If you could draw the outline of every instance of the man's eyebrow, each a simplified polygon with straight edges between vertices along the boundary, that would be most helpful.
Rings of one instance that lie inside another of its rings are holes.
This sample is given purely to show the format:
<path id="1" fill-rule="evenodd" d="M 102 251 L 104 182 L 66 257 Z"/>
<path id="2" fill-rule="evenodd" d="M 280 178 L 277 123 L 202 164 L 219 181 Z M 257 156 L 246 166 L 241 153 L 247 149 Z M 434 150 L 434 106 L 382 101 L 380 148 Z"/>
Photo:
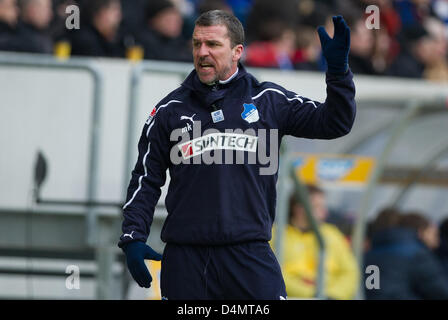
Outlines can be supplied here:
<path id="1" fill-rule="evenodd" d="M 204 41 L 209 45 L 220 45 L 221 43 L 220 41 L 216 40 L 207 40 L 209 41 Z"/>
<path id="2" fill-rule="evenodd" d="M 202 41 L 202 40 L 196 38 L 192 38 L 193 43 L 194 42 L 198 42 L 213 43 L 223 43 L 219 40 L 215 39 L 211 39 Z"/>

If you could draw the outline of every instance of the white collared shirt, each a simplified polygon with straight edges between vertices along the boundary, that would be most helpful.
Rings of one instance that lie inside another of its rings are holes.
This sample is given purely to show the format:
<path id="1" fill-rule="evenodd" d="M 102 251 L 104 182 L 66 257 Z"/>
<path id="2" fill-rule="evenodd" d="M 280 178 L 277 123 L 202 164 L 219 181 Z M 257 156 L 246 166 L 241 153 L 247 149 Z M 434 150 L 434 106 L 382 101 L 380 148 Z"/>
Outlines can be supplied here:
<path id="1" fill-rule="evenodd" d="M 231 81 L 237 74 L 239 70 L 238 66 L 234 74 L 229 77 L 228 79 L 224 80 L 219 80 L 220 85 L 221 84 L 225 84 Z"/>

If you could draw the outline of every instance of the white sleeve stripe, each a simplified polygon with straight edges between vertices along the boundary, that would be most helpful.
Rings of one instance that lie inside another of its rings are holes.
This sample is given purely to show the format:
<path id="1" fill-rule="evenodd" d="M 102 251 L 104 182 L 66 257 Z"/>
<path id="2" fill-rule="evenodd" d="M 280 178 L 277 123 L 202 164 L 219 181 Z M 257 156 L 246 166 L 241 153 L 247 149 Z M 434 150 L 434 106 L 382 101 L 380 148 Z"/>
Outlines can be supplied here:
<path id="1" fill-rule="evenodd" d="M 155 114 L 149 123 L 154 122 L 155 116 L 157 113 L 161 108 L 165 108 L 167 106 L 172 103 L 182 103 L 182 101 L 176 100 L 170 100 L 170 101 L 163 105 L 161 105 L 156 109 L 156 113 Z M 148 138 L 149 132 L 149 127 L 146 135 Z"/>
<path id="2" fill-rule="evenodd" d="M 312 104 L 314 107 L 315 108 L 317 108 L 316 104 L 315 103 L 315 102 L 310 100 L 310 101 L 305 102 L 305 104 L 308 103 Z"/>
<path id="3" fill-rule="evenodd" d="M 257 99 L 261 96 L 266 92 L 269 91 L 273 91 L 278 93 L 282 95 L 289 101 L 297 100 L 301 103 L 303 103 L 303 100 L 297 94 L 296 96 L 292 98 L 288 98 L 285 93 L 278 89 L 272 88 L 268 88 L 262 91 L 258 94 L 256 96 L 252 97 L 253 100 Z"/>
<path id="4" fill-rule="evenodd" d="M 146 160 L 150 152 L 150 147 L 151 143 L 149 141 L 147 151 L 144 156 L 142 162 L 144 169 L 144 175 L 141 175 L 138 180 L 139 184 L 138 183 L 138 187 L 134 192 L 132 198 L 123 206 L 123 210 L 124 209 L 131 204 L 140 190 L 141 190 L 143 178 L 147 176 L 148 172 L 146 164 Z M 156 111 L 156 115 L 161 108 L 165 108 L 167 106 L 172 103 L 180 103 L 183 101 L 173 100 L 172 100 L 167 103 L 158 107 Z M 150 123 L 150 124 L 146 133 L 146 136 L 149 137 L 149 133 L 155 122 L 155 115 L 154 117 Z"/>
<path id="5" fill-rule="evenodd" d="M 152 127 L 154 123 L 154 121 L 151 121 L 149 126 L 148 127 L 146 134 L 146 137 L 149 137 L 149 134 Z"/>
<path id="6" fill-rule="evenodd" d="M 147 176 L 147 169 L 145 164 L 146 160 L 147 157 L 150 151 L 150 142 L 148 145 L 148 149 L 143 159 L 144 168 L 145 174 L 140 176 L 138 182 L 139 180 L 139 185 L 137 189 L 135 191 L 132 197 L 123 207 L 124 210 L 129 204 L 131 204 L 134 199 L 139 191 L 140 191 L 142 184 L 142 179 Z"/>

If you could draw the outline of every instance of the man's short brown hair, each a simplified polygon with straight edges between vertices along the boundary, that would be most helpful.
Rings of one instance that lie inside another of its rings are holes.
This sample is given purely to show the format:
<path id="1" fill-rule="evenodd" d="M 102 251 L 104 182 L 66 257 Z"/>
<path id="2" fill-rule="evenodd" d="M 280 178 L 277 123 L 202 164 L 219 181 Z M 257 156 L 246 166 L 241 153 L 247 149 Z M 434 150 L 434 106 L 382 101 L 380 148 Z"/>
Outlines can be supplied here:
<path id="1" fill-rule="evenodd" d="M 222 25 L 226 26 L 232 49 L 239 44 L 243 45 L 245 40 L 244 29 L 241 23 L 234 15 L 222 10 L 212 10 L 204 13 L 199 16 L 195 22 L 195 26 L 211 26 Z"/>

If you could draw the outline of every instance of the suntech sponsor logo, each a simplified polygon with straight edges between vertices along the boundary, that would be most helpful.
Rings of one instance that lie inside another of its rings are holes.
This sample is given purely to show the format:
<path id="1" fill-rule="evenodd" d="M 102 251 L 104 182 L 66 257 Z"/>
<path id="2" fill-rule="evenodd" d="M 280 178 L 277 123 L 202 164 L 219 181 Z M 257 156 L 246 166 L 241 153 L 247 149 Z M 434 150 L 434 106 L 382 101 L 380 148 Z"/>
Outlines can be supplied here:
<path id="1" fill-rule="evenodd" d="M 192 136 L 187 132 L 183 132 L 180 128 L 173 130 L 170 135 L 170 141 L 174 142 L 170 151 L 170 162 L 174 165 L 223 165 L 254 165 L 259 168 L 259 175 L 271 175 L 276 174 L 278 167 L 278 150 L 279 134 L 277 129 L 259 129 L 249 128 L 245 130 L 239 128 L 227 129 L 223 132 L 212 127 L 202 132 L 201 121 L 198 120 L 193 123 Z"/>
<path id="2" fill-rule="evenodd" d="M 256 152 L 257 150 L 258 137 L 244 134 L 232 133 L 211 133 L 194 139 L 178 145 L 183 157 L 185 160 L 195 156 L 203 154 L 205 152 L 215 150 L 231 150 L 252 152 Z"/>

